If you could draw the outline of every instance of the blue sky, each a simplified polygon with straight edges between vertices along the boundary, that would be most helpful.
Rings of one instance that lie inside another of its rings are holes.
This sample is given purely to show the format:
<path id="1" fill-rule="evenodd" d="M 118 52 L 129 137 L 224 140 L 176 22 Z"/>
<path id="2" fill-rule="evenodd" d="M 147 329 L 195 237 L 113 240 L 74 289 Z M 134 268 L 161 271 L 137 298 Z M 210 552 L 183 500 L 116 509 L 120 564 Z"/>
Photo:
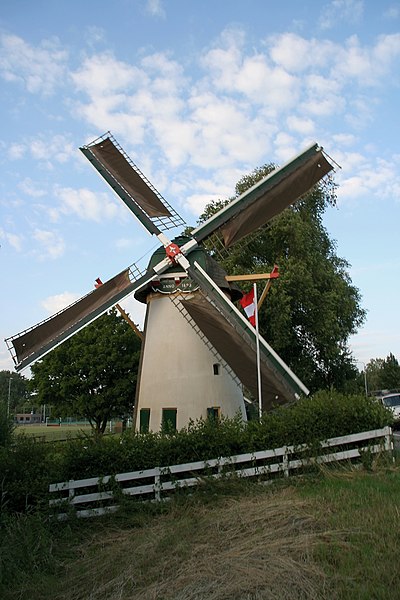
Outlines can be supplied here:
<path id="1" fill-rule="evenodd" d="M 289 0 L 279 3 L 263 0 L 117 0 L 113 2 L 64 0 L 3 0 L 0 9 L 0 271 L 1 275 L 0 334 L 2 340 L 38 322 L 92 289 L 96 276 L 106 280 L 134 261 L 144 268 L 155 243 L 95 172 L 77 148 L 109 130 L 172 206 L 193 226 L 207 201 L 231 196 L 238 178 L 266 162 L 283 163 L 316 140 L 342 168 L 337 173 L 338 205 L 327 212 L 324 223 L 331 237 L 337 241 L 337 254 L 349 261 L 351 281 L 360 289 L 368 314 L 365 326 L 350 341 L 360 370 L 369 359 L 394 353 L 400 360 L 400 321 L 398 303 L 400 262 L 398 225 L 400 221 L 399 87 L 400 83 L 400 2 L 367 0 Z M 13 364 L 4 343 L 0 342 L 0 369 L 11 369 Z M 142 306 L 129 298 L 124 304 L 138 322 L 142 319 Z"/>

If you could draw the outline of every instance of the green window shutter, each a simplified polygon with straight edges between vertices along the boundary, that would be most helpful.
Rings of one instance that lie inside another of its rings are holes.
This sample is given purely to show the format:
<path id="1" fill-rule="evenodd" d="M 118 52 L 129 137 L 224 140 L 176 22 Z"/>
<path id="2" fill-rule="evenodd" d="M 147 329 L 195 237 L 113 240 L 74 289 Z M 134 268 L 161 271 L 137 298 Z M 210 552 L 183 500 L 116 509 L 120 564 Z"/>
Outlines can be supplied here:
<path id="1" fill-rule="evenodd" d="M 162 431 L 167 433 L 172 431 L 176 431 L 177 427 L 177 409 L 167 408 L 162 410 Z"/>
<path id="2" fill-rule="evenodd" d="M 149 430 L 150 413 L 150 409 L 148 408 L 142 408 L 140 411 L 140 433 L 147 433 Z"/>

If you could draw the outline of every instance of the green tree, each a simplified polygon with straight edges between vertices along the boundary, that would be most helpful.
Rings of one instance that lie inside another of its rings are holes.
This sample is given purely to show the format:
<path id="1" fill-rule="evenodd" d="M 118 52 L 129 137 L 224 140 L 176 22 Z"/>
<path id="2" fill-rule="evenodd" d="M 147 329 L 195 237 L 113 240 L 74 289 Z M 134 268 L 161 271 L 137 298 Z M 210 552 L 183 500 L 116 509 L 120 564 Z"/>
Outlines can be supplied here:
<path id="1" fill-rule="evenodd" d="M 379 358 L 374 358 L 369 361 L 365 368 L 366 375 L 367 379 L 368 389 L 370 391 L 377 391 L 382 389 L 381 382 L 381 375 L 382 371 L 383 359 Z"/>
<path id="2" fill-rule="evenodd" d="M 39 403 L 49 404 L 58 409 L 60 415 L 75 415 L 87 418 L 97 434 L 103 434 L 110 418 L 123 418 L 132 411 L 134 402 L 141 342 L 123 318 L 113 309 L 77 334 L 55 349 L 32 367 L 32 387 L 37 392 Z"/>
<path id="3" fill-rule="evenodd" d="M 366 366 L 366 371 L 369 390 L 374 391 L 400 388 L 400 366 L 398 360 L 391 352 L 386 358 L 387 359 L 378 358 L 370 360 Z"/>
<path id="4" fill-rule="evenodd" d="M 382 388 L 387 389 L 392 389 L 400 387 L 400 367 L 399 363 L 394 355 L 390 353 L 383 362 L 382 371 Z"/>
<path id="5" fill-rule="evenodd" d="M 365 318 L 358 289 L 352 285 L 348 271 L 349 267 L 347 261 L 337 256 L 335 242 L 331 240 L 323 224 L 323 216 L 328 206 L 335 204 L 335 187 L 331 182 L 315 186 L 310 192 L 263 227 L 234 246 L 221 258 L 216 255 L 229 274 L 237 273 L 268 272 L 277 263 L 281 276 L 272 287 L 266 301 L 260 311 L 260 329 L 265 338 L 312 391 L 333 386 L 340 390 L 346 389 L 348 382 L 357 378 L 357 370 L 348 345 L 349 336 L 354 334 Z M 272 170 L 274 165 L 264 165 L 241 179 L 236 186 L 236 197 Z M 199 222 L 207 219 L 226 203 L 218 201 L 208 205 Z M 210 249 L 217 247 L 214 238 L 209 245 Z"/>
<path id="6" fill-rule="evenodd" d="M 29 400 L 28 380 L 19 374 L 8 370 L 2 370 L 0 373 L 0 404 L 8 407 L 8 402 L 11 415 L 22 410 L 24 406 Z"/>
<path id="7" fill-rule="evenodd" d="M 13 438 L 14 425 L 12 417 L 8 413 L 6 405 L 0 403 L 0 448 L 10 446 Z M 0 509 L 1 512 L 1 506 Z"/>

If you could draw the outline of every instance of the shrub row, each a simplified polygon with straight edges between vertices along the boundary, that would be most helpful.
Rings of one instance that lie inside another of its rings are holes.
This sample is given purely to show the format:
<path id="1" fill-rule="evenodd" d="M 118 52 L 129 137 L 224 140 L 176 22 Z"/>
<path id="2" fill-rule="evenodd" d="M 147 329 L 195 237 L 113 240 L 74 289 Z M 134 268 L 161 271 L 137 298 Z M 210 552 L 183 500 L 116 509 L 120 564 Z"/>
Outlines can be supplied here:
<path id="1" fill-rule="evenodd" d="M 210 420 L 192 422 L 187 428 L 170 435 L 149 433 L 144 435 L 128 431 L 121 438 L 81 439 L 71 442 L 65 449 L 63 464 L 63 478 L 70 479 L 109 474 L 215 458 L 288 445 L 296 445 L 304 443 L 311 445 L 329 438 L 382 427 L 392 422 L 391 413 L 373 399 L 362 396 L 346 396 L 333 392 L 322 391 L 309 398 L 305 398 L 289 407 L 279 408 L 275 411 L 264 415 L 261 421 L 251 421 L 245 425 L 239 418 L 216 421 Z"/>
<path id="2" fill-rule="evenodd" d="M 62 445 L 44 444 L 23 436 L 15 436 L 13 444 L 0 449 L 0 510 L 8 512 L 22 512 L 46 499 L 49 482 L 105 475 L 214 458 L 288 445 L 306 443 L 311 446 L 328 438 L 381 427 L 391 423 L 391 413 L 374 400 L 359 396 L 346 396 L 333 392 L 324 391 L 303 399 L 291 406 L 265 414 L 260 422 L 254 421 L 245 424 L 238 419 L 216 421 L 210 420 L 193 422 L 185 429 L 169 435 L 152 433 L 140 434 L 129 431 L 120 436 L 113 436 L 101 438 L 86 436 L 68 442 Z"/>

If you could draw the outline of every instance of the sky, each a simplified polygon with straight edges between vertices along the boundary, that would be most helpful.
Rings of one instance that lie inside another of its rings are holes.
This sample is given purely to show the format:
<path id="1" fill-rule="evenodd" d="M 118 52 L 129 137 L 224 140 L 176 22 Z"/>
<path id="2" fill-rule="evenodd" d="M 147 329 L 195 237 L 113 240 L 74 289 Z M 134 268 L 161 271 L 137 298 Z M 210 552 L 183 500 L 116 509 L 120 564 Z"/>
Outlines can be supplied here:
<path id="1" fill-rule="evenodd" d="M 324 223 L 340 257 L 347 259 L 352 283 L 359 289 L 367 316 L 365 324 L 349 342 L 360 371 L 371 358 L 384 358 L 391 352 L 400 360 L 400 319 L 397 296 L 400 291 L 400 253 L 399 249 L 400 191 L 399 109 L 400 101 L 400 1 L 390 0 L 287 0 L 278 3 L 267 0 L 85 0 L 2 0 L 0 7 L 0 369 L 14 369 L 4 339 L 30 327 L 90 291 L 97 277 L 107 280 L 133 262 L 143 269 L 159 242 L 147 233 L 80 152 L 78 148 L 110 130 L 132 159 L 188 224 L 193 226 L 208 201 L 233 196 L 236 181 L 264 163 L 282 164 L 316 141 L 339 166 L 334 178 L 339 187 L 337 206 L 326 211 Z M 130 297 L 122 304 L 140 325 L 144 307 Z"/>

